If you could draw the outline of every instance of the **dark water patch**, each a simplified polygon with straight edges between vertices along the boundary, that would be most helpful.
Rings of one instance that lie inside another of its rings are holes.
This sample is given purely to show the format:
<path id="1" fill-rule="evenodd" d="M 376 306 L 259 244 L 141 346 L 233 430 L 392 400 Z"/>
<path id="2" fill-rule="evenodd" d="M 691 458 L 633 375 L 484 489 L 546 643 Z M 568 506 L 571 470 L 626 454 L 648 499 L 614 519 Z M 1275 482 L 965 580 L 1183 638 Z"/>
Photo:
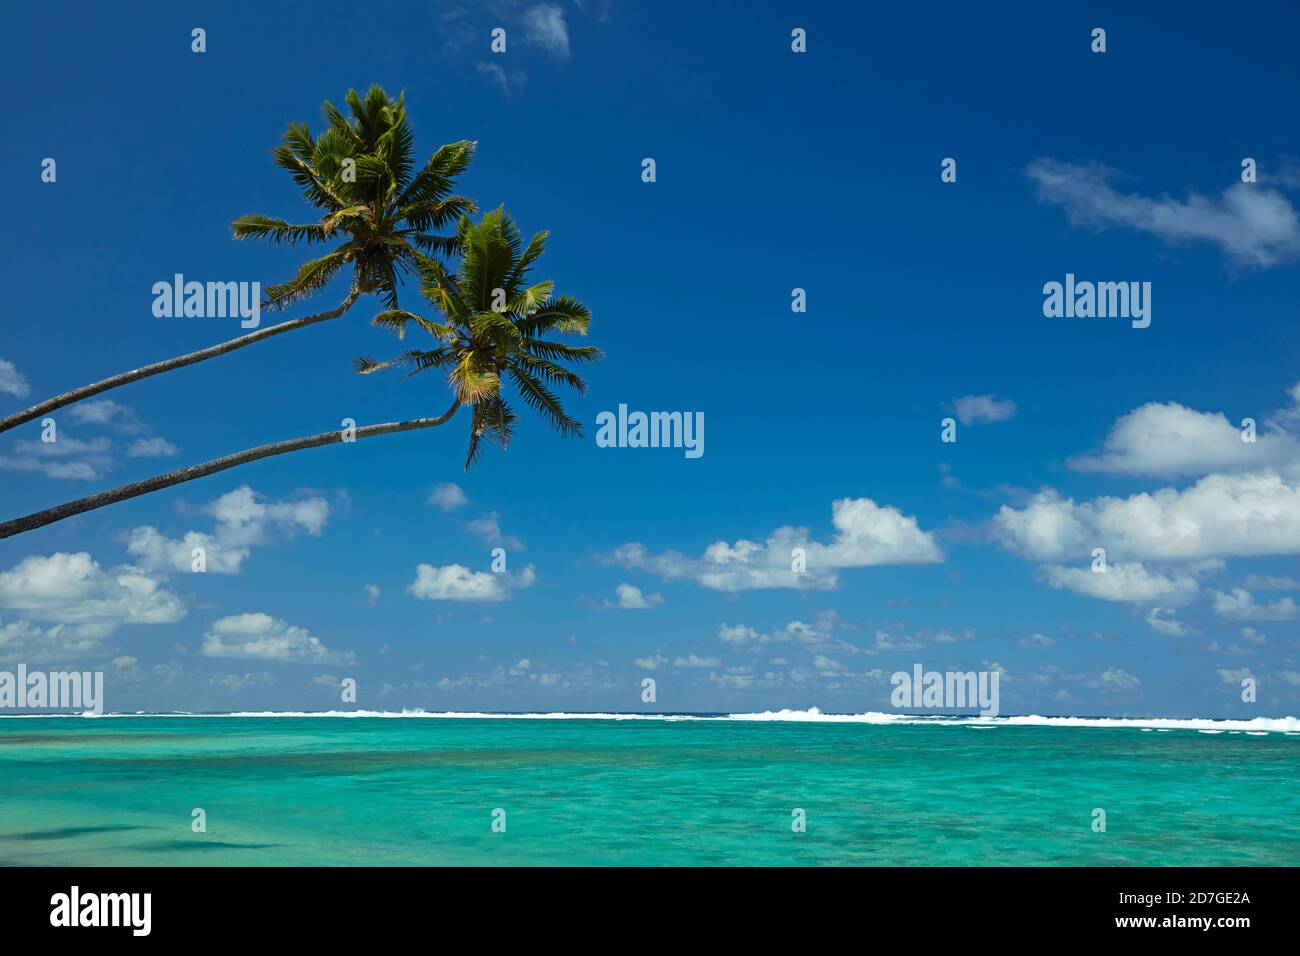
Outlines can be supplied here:
<path id="1" fill-rule="evenodd" d="M 286 845 L 271 843 L 264 844 L 256 843 L 241 843 L 221 841 L 196 841 L 172 840 L 140 845 L 135 848 L 151 851 L 161 852 L 180 851 L 198 851 L 222 849 L 257 850 L 281 848 Z"/>
<path id="2" fill-rule="evenodd" d="M 75 745 L 98 746 L 110 743 L 153 743 L 159 741 L 175 742 L 179 744 L 210 739 L 229 740 L 231 735 L 206 735 L 144 731 L 140 732 L 75 731 L 65 732 L 57 728 L 38 734 L 13 734 L 0 732 L 0 747 L 13 746 L 71 746 Z"/>
<path id="3" fill-rule="evenodd" d="M 206 774 L 244 777 L 259 770 L 288 771 L 327 774 L 354 775 L 395 770 L 430 768 L 477 770 L 498 769 L 515 771 L 554 766 L 634 767 L 660 764 L 682 759 L 681 749 L 643 747 L 618 751 L 593 748 L 518 749 L 514 748 L 380 751 L 341 750 L 333 753 L 301 752 L 214 754 L 210 752 L 161 757 L 133 757 L 128 755 L 107 757 L 80 756 L 76 762 L 83 768 L 129 772 L 142 779 L 181 772 L 200 770 Z"/>
<path id="4" fill-rule="evenodd" d="M 27 841 L 68 839 L 78 837 L 106 833 L 140 830 L 150 828 L 133 825 L 108 825 L 95 827 L 69 827 L 51 830 L 35 831 L 6 835 L 6 839 Z"/>

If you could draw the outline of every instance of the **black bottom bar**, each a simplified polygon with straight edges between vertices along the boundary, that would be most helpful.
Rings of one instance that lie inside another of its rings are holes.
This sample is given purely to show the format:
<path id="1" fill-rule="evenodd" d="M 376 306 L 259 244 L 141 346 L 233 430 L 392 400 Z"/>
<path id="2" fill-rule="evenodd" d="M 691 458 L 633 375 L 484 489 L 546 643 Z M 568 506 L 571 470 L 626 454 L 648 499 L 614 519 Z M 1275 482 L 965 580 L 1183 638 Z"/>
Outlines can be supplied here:
<path id="1" fill-rule="evenodd" d="M 145 924 L 144 898 L 101 894 L 148 894 L 148 937 L 169 942 L 375 943 L 409 934 L 448 945 L 467 933 L 494 947 L 513 940 L 535 947 L 547 938 L 573 940 L 658 939 L 675 947 L 684 940 L 679 929 L 728 940 L 821 939 L 849 928 L 860 939 L 964 940 L 975 943 L 1042 935 L 1067 939 L 1134 936 L 1151 940 L 1195 936 L 1227 944 L 1261 931 L 1271 936 L 1294 928 L 1293 869 L 1022 868 L 902 869 L 256 869 L 13 868 L 0 870 L 0 917 L 6 942 L 34 936 L 132 939 Z M 70 925 L 116 920 L 117 926 Z"/>

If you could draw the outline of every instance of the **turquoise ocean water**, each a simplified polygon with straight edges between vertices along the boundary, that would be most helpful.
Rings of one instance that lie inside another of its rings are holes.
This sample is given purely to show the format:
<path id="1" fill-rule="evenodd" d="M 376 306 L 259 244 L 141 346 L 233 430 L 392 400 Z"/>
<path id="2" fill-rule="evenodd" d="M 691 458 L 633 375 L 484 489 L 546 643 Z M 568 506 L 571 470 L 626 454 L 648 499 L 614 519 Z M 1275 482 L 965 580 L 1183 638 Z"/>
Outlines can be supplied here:
<path id="1" fill-rule="evenodd" d="M 707 720 L 265 717 L 0 719 L 0 864 L 17 865 L 662 865 L 1294 865 L 1300 862 L 1300 735 L 1112 728 Z M 791 832 L 793 809 L 806 811 L 806 833 Z M 206 833 L 191 830 L 193 808 L 206 811 Z M 1106 811 L 1106 833 L 1092 832 L 1094 807 Z M 506 832 L 491 831 L 495 808 L 505 810 Z"/>

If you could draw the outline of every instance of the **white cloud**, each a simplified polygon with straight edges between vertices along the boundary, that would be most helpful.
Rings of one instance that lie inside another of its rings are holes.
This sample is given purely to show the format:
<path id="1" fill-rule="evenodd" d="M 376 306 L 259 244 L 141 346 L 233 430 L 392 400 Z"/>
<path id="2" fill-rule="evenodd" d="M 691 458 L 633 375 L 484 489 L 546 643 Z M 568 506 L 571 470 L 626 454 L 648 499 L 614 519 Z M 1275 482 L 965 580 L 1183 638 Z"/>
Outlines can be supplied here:
<path id="1" fill-rule="evenodd" d="M 262 502 L 259 495 L 246 484 L 218 498 L 206 509 L 220 524 L 229 526 L 232 534 L 249 544 L 261 544 L 265 532 L 273 526 L 287 532 L 302 531 L 313 536 L 319 536 L 329 517 L 329 504 L 321 497 L 311 497 L 267 503 Z"/>
<path id="2" fill-rule="evenodd" d="M 101 426 L 111 425 L 119 430 L 132 433 L 142 431 L 145 427 L 131 408 L 111 399 L 94 399 L 71 405 L 66 414 L 73 423 Z"/>
<path id="3" fill-rule="evenodd" d="M 1217 591 L 1212 591 L 1212 602 L 1215 613 L 1222 617 L 1234 620 L 1265 621 L 1275 621 L 1294 620 L 1300 612 L 1300 608 L 1292 598 L 1288 597 L 1281 598 L 1269 604 L 1259 604 L 1250 592 L 1242 588 L 1234 588 L 1228 593 Z"/>
<path id="4" fill-rule="evenodd" d="M 1251 590 L 1291 590 L 1300 591 L 1300 581 L 1288 576 L 1272 576 L 1253 574 L 1247 574 L 1243 582 L 1244 587 Z"/>
<path id="5" fill-rule="evenodd" d="M 663 603 L 662 595 L 655 593 L 645 595 L 639 588 L 627 583 L 620 583 L 615 590 L 615 603 L 605 602 L 606 607 L 615 607 L 621 609 L 648 609 Z"/>
<path id="6" fill-rule="evenodd" d="M 569 35 L 563 9 L 556 4 L 540 3 L 523 11 L 522 20 L 525 30 L 525 42 L 542 48 L 561 59 L 568 59 L 570 55 Z"/>
<path id="7" fill-rule="evenodd" d="M 83 628 L 60 625 L 42 628 L 26 620 L 19 619 L 0 624 L 0 663 L 19 663 L 36 664 L 56 661 L 78 666 L 78 662 L 90 657 L 104 656 L 107 652 L 101 643 L 98 634 L 86 635 Z"/>
<path id="8" fill-rule="evenodd" d="M 30 619 L 65 626 L 76 636 L 97 638 L 109 635 L 122 625 L 172 623 L 184 618 L 186 610 L 180 599 L 161 587 L 161 583 L 138 569 L 124 565 L 105 571 L 87 552 L 71 553 L 60 552 L 47 556 L 29 556 L 7 571 L 0 573 L 0 606 Z"/>
<path id="9" fill-rule="evenodd" d="M 445 600 L 475 602 L 494 602 L 506 600 L 513 589 L 529 587 L 536 581 L 535 569 L 531 564 L 518 574 L 505 572 L 495 573 L 473 571 L 459 564 L 452 564 L 440 567 L 422 563 L 417 566 L 417 577 L 406 590 L 415 597 L 424 600 Z"/>
<path id="10" fill-rule="evenodd" d="M 970 395 L 955 399 L 954 406 L 958 420 L 964 425 L 981 424 L 989 424 L 1007 421 L 1014 417 L 1016 410 L 1014 401 L 997 399 L 992 395 Z"/>
<path id="11" fill-rule="evenodd" d="M 1140 685 L 1140 679 L 1120 668 L 1110 667 L 1101 673 L 1094 679 L 1089 682 L 1090 686 L 1095 686 L 1105 691 L 1123 692 L 1137 689 Z"/>
<path id="12" fill-rule="evenodd" d="M 460 486 L 451 482 L 444 482 L 435 486 L 431 491 L 428 498 L 428 503 L 445 511 L 449 511 L 468 504 L 468 498 Z"/>
<path id="13" fill-rule="evenodd" d="M 656 653 L 642 657 L 635 658 L 633 662 L 637 667 L 648 670 L 656 670 L 666 664 L 668 659 L 661 654 Z"/>
<path id="14" fill-rule="evenodd" d="M 1242 441 L 1242 430 L 1233 425 L 1223 413 L 1200 412 L 1175 403 L 1153 403 L 1142 406 L 1120 418 L 1112 428 L 1100 453 L 1076 457 L 1068 461 L 1071 467 L 1084 472 L 1103 472 L 1171 478 L 1180 476 L 1284 466 L 1300 461 L 1300 442 L 1280 430 L 1258 433 L 1254 442 Z"/>
<path id="15" fill-rule="evenodd" d="M 1203 559 L 1300 553 L 1300 490 L 1275 472 L 1208 475 L 1184 490 L 1167 488 L 1151 493 L 1140 493 L 1125 499 L 1104 497 L 1080 504 L 1049 489 L 1038 494 L 1021 510 L 1003 506 L 993 520 L 994 531 L 1006 547 L 1032 560 L 1052 561 L 1088 555 L 1093 547 L 1104 547 L 1111 558 L 1127 560 L 1189 561 Z"/>
<path id="16" fill-rule="evenodd" d="M 1156 199 L 1136 194 L 1121 194 L 1107 182 L 1113 173 L 1105 168 L 1039 159 L 1025 169 L 1041 201 L 1062 207 L 1073 225 L 1098 228 L 1124 227 L 1146 232 L 1174 244 L 1205 240 L 1218 246 L 1237 264 L 1259 267 L 1272 266 L 1295 255 L 1300 248 L 1300 219 L 1288 199 L 1277 190 L 1258 184 L 1232 183 L 1218 199 L 1193 193 L 1184 201 L 1166 196 Z"/>
<path id="17" fill-rule="evenodd" d="M 12 363 L 0 358 L 0 394 L 12 395 L 19 398 L 27 396 L 30 390 L 27 380 Z"/>
<path id="18" fill-rule="evenodd" d="M 378 601 L 381 595 L 381 590 L 379 586 L 372 584 L 365 584 L 363 587 L 367 597 L 367 602 L 369 606 L 374 606 Z"/>
<path id="19" fill-rule="evenodd" d="M 751 626 L 721 624 L 717 634 L 718 639 L 724 643 L 736 646 L 762 645 L 778 643 L 795 643 L 810 646 L 819 646 L 827 644 L 833 640 L 828 630 L 795 619 L 776 631 L 760 632 Z"/>
<path id="20" fill-rule="evenodd" d="M 512 535 L 503 534 L 499 522 L 499 512 L 493 512 L 468 523 L 466 527 L 472 533 L 481 539 L 486 544 L 493 547 L 499 546 L 514 550 L 524 550 L 524 545 L 520 539 Z"/>
<path id="21" fill-rule="evenodd" d="M 1196 577 L 1186 572 L 1171 576 L 1150 572 L 1140 563 L 1109 564 L 1104 572 L 1094 571 L 1090 568 L 1069 568 L 1051 564 L 1044 569 L 1047 583 L 1054 588 L 1067 589 L 1081 595 L 1109 601 L 1148 605 L 1179 606 L 1194 600 L 1200 590 Z"/>
<path id="22" fill-rule="evenodd" d="M 219 673 L 212 675 L 209 679 L 209 683 L 215 686 L 222 686 L 231 691 L 239 691 L 261 686 L 271 686 L 278 683 L 278 679 L 268 672 L 257 672 L 240 675 L 225 673 Z"/>
<path id="23" fill-rule="evenodd" d="M 915 518 L 906 516 L 893 507 L 881 507 L 868 498 L 842 498 L 832 503 L 832 522 L 837 532 L 828 545 L 811 540 L 807 528 L 781 527 L 770 533 L 763 544 L 743 539 L 731 544 L 717 540 L 697 559 L 672 551 L 651 555 L 642 544 L 628 543 L 616 549 L 611 560 L 624 567 L 648 571 L 669 580 L 686 578 L 712 590 L 731 591 L 768 588 L 831 589 L 837 587 L 839 569 L 894 564 L 935 563 L 945 558 L 931 534 L 921 531 Z M 797 547 L 806 552 L 806 570 L 801 573 L 792 572 L 792 550 Z"/>
<path id="24" fill-rule="evenodd" d="M 94 480 L 111 470 L 115 463 L 116 446 L 110 438 L 101 435 L 90 439 L 73 438 L 63 426 L 66 421 L 78 426 L 92 428 L 110 427 L 120 433 L 139 436 L 128 447 L 127 454 L 132 457 L 161 457 L 176 454 L 177 448 L 163 438 L 146 434 L 149 430 L 129 407 L 110 399 L 96 399 L 72 405 L 59 419 L 51 433 L 42 426 L 41 440 L 20 440 L 13 443 L 10 454 L 0 456 L 0 469 L 37 472 L 58 480 Z"/>
<path id="25" fill-rule="evenodd" d="M 470 23 L 469 11 L 463 7 L 452 7 L 442 11 L 439 16 L 440 26 L 444 37 L 443 52 L 449 55 L 459 52 L 474 43 L 482 41 L 482 33 Z"/>
<path id="26" fill-rule="evenodd" d="M 136 439 L 128 448 L 127 453 L 129 457 L 171 457 L 178 453 L 177 447 L 162 437 L 154 436 L 154 437 Z"/>
<path id="27" fill-rule="evenodd" d="M 925 645 L 921 642 L 905 635 L 893 636 L 883 630 L 877 630 L 872 645 L 865 649 L 865 653 L 872 654 L 884 652 L 900 652 L 921 650 Z"/>
<path id="28" fill-rule="evenodd" d="M 301 532 L 314 536 L 320 535 L 328 519 L 330 509 L 327 501 L 319 496 L 265 503 L 249 486 L 245 485 L 218 498 L 203 510 L 217 519 L 212 533 L 190 531 L 178 539 L 169 537 L 151 526 L 136 527 L 129 534 L 127 550 L 143 569 L 161 572 L 191 572 L 195 548 L 204 548 L 207 573 L 239 574 L 253 547 L 266 544 L 277 534 L 289 537 Z"/>
<path id="29" fill-rule="evenodd" d="M 351 652 L 339 653 L 331 651 L 316 637 L 303 628 L 292 625 L 264 613 L 256 612 L 223 617 L 215 621 L 203 636 L 202 653 L 205 657 L 301 663 L 337 662 L 350 663 L 355 658 Z"/>
<path id="30" fill-rule="evenodd" d="M 488 62 L 479 62 L 475 64 L 476 71 L 481 75 L 486 77 L 505 95 L 510 95 L 512 91 L 518 91 L 526 82 L 526 75 L 523 71 L 515 70 L 507 72 L 500 64 Z"/>
<path id="31" fill-rule="evenodd" d="M 692 653 L 685 657 L 676 657 L 672 665 L 677 668 L 713 668 L 720 667 L 722 662 L 719 658 L 713 657 L 703 657 Z"/>
<path id="32" fill-rule="evenodd" d="M 1156 632 L 1167 636 L 1180 637 L 1185 636 L 1187 632 L 1185 627 L 1176 617 L 1176 612 L 1173 608 L 1152 607 L 1148 612 L 1145 618 L 1147 624 Z"/>
<path id="33" fill-rule="evenodd" d="M 763 632 L 744 624 L 731 625 L 724 623 L 720 625 L 716 636 L 720 642 L 731 647 L 754 649 L 772 645 L 787 644 L 799 647 L 811 652 L 837 652 L 851 655 L 903 648 L 918 648 L 923 645 L 900 638 L 897 643 L 891 643 L 889 636 L 882 631 L 878 632 L 875 646 L 863 648 L 836 637 L 832 632 L 838 620 L 832 611 L 819 616 L 817 625 L 794 619 L 778 629 Z"/>
<path id="34" fill-rule="evenodd" d="M 111 442 L 106 438 L 100 437 L 89 440 L 81 440 L 56 431 L 56 441 L 20 440 L 12 443 L 16 455 L 0 456 L 0 469 L 41 472 L 50 478 L 61 480 L 94 480 L 111 467 Z"/>
<path id="35" fill-rule="evenodd" d="M 1040 633 L 1035 633 L 1028 637 L 1021 639 L 1017 642 L 1020 646 L 1029 648 L 1048 647 L 1056 645 L 1057 641 L 1053 638 L 1047 636 Z"/>
<path id="36" fill-rule="evenodd" d="M 710 672 L 708 679 L 710 683 L 717 684 L 720 688 L 729 690 L 748 689 L 754 685 L 755 678 L 752 674 L 734 673 L 717 674 L 716 672 Z"/>

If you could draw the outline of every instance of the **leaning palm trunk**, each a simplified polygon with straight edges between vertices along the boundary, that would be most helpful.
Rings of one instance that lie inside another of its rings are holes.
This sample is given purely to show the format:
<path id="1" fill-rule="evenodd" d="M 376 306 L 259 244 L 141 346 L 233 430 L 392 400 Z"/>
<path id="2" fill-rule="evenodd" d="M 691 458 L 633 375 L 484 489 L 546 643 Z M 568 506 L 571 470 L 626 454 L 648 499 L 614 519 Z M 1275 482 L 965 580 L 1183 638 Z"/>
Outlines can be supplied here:
<path id="1" fill-rule="evenodd" d="M 0 433 L 43 416 L 58 409 L 101 393 L 160 373 L 188 366 L 207 359 L 231 352 L 267 338 L 342 316 L 354 303 L 361 293 L 354 288 L 337 308 L 270 326 L 237 338 L 193 352 L 112 376 L 94 383 L 66 392 L 0 420 Z"/>
<path id="2" fill-rule="evenodd" d="M 295 451 L 341 442 L 344 434 L 338 430 L 325 433 L 263 445 L 119 487 L 115 489 L 86 497 L 0 524 L 0 539 L 35 529 L 98 508 L 226 470 L 250 462 Z M 461 404 L 458 398 L 444 414 L 435 418 L 424 418 L 365 426 L 354 430 L 356 439 L 392 433 L 418 430 L 442 425 L 452 418 Z"/>

